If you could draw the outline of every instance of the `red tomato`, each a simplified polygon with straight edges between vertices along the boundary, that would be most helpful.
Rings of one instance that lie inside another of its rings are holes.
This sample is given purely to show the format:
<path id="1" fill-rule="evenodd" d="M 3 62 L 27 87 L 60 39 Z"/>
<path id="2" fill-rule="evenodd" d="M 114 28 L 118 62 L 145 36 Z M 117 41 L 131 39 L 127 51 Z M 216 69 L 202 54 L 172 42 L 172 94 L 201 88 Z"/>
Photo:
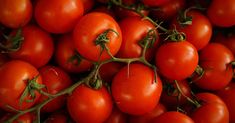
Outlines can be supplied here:
<path id="1" fill-rule="evenodd" d="M 0 67 L 8 61 L 10 60 L 7 56 L 7 55 L 0 53 Z"/>
<path id="2" fill-rule="evenodd" d="M 32 3 L 31 4 L 30 0 L 1 0 L 0 3 L 0 23 L 1 23 L 6 26 L 12 28 L 18 28 L 22 27 L 27 24 L 30 20 L 32 16 L 32 10 L 33 12 Z"/>
<path id="3" fill-rule="evenodd" d="M 182 113 L 174 111 L 168 111 L 170 112 L 166 112 L 155 118 L 152 122 L 153 123 L 194 123 L 194 122 L 189 116 L 186 115 Z M 195 122 L 196 123 L 197 123 L 199 122 Z"/>
<path id="4" fill-rule="evenodd" d="M 154 10 L 150 12 L 153 17 L 156 18 L 158 19 L 156 20 L 169 20 L 177 14 L 178 12 L 179 11 L 183 9 L 185 5 L 185 0 L 168 0 L 170 1 L 166 3 L 158 7 L 160 8 L 156 10 Z"/>
<path id="5" fill-rule="evenodd" d="M 67 122 L 71 123 L 73 123 L 68 121 L 70 121 L 68 116 L 64 113 L 60 112 L 57 112 L 52 114 L 46 119 L 47 120 L 43 123 L 69 123 Z"/>
<path id="6" fill-rule="evenodd" d="M 55 57 L 56 61 L 60 67 L 61 66 L 65 71 L 72 73 L 79 73 L 87 71 L 92 67 L 92 63 L 84 59 L 77 53 L 74 45 L 73 44 L 73 40 L 71 35 L 65 35 L 61 37 L 57 43 L 55 51 Z"/>
<path id="7" fill-rule="evenodd" d="M 158 103 L 158 105 L 151 111 L 143 115 L 137 116 L 130 116 L 129 121 L 129 123 L 151 123 L 151 121 L 155 118 L 159 116 L 167 111 L 164 105 L 160 103 Z"/>
<path id="8" fill-rule="evenodd" d="M 235 105 L 235 99 L 234 101 L 235 97 L 235 83 L 231 82 L 227 87 L 218 91 L 217 94 L 225 103 L 229 111 L 229 119 L 231 120 L 228 120 L 232 123 L 235 122 L 235 107 L 234 103 Z"/>
<path id="9" fill-rule="evenodd" d="M 140 43 L 143 43 L 143 39 L 148 35 L 146 34 L 150 31 L 153 31 L 153 36 L 154 34 L 156 39 L 155 41 L 153 45 L 151 41 L 150 44 L 150 45 L 152 44 L 153 46 L 148 46 L 151 48 L 148 48 L 146 53 L 146 57 L 149 61 L 152 58 L 154 53 L 159 40 L 159 36 L 157 31 L 152 23 L 139 17 L 129 17 L 120 21 L 119 24 L 122 31 L 123 39 L 120 50 L 119 51 L 117 55 L 117 57 L 124 58 L 136 58 L 142 56 L 143 46 L 140 45 Z"/>
<path id="10" fill-rule="evenodd" d="M 32 86 L 33 81 L 31 80 L 35 80 L 34 82 L 38 83 L 38 84 L 42 84 L 41 76 L 39 76 L 39 73 L 35 67 L 34 67 L 30 64 L 26 62 L 18 60 L 13 60 L 6 63 L 1 67 L 0 68 L 0 77 L 2 82 L 0 82 L 0 99 L 1 99 L 0 103 L 0 107 L 5 110 L 10 111 L 11 111 L 7 106 L 7 105 L 12 107 L 17 110 L 24 110 L 29 108 L 34 105 L 37 100 L 39 99 L 40 95 L 36 90 L 27 90 L 28 94 L 23 98 L 22 103 L 20 103 L 20 99 L 23 93 L 26 89 L 27 85 L 31 85 L 30 87 L 32 88 Z M 34 100 L 33 98 L 31 93 L 30 95 L 30 91 L 34 93 L 35 95 Z M 31 100 L 31 102 L 27 101 Z"/>
<path id="11" fill-rule="evenodd" d="M 134 11 L 119 7 L 120 6 L 116 6 L 114 7 L 114 11 L 115 15 L 119 18 L 117 19 L 121 19 L 120 20 L 125 18 L 128 17 L 141 17 L 141 15 L 135 12 Z M 144 10 L 144 9 L 139 12 L 145 16 L 146 16 L 150 13 L 149 12 L 148 10 Z"/>
<path id="12" fill-rule="evenodd" d="M 112 112 L 108 118 L 104 123 L 126 123 L 127 121 L 127 115 L 122 112 L 116 107 L 114 107 L 112 111 Z"/>
<path id="13" fill-rule="evenodd" d="M 115 19 L 116 19 L 116 17 L 112 9 L 105 6 L 99 6 L 97 7 L 93 10 L 91 11 L 96 12 L 100 12 L 105 13 L 109 15 Z"/>
<path id="14" fill-rule="evenodd" d="M 31 113 L 26 113 L 20 116 L 15 120 L 11 123 L 33 123 L 35 119 L 35 115 Z M 5 113 L 5 117 L 4 115 L 1 119 L 0 117 L 0 122 L 3 123 L 1 122 L 5 123 L 3 122 L 10 119 L 8 118 L 11 118 L 12 114 L 8 114 L 10 113 L 6 114 Z"/>
<path id="15" fill-rule="evenodd" d="M 22 36 L 24 39 L 22 42 L 22 43 L 19 50 L 10 53 L 10 57 L 14 59 L 18 59 L 26 61 L 38 68 L 48 63 L 52 56 L 54 51 L 54 44 L 52 39 L 50 35 L 49 34 L 38 27 L 32 25 L 28 25 L 28 26 L 23 27 L 22 32 Z"/>
<path id="16" fill-rule="evenodd" d="M 213 41 L 219 43 L 223 44 L 224 45 L 231 50 L 234 56 L 235 56 L 235 34 L 230 35 L 226 36 L 222 35 L 224 34 L 218 33 L 215 37 Z"/>
<path id="17" fill-rule="evenodd" d="M 35 8 L 35 18 L 38 24 L 44 29 L 49 32 L 54 33 L 65 33 L 71 31 L 72 31 L 78 20 L 83 14 L 84 10 L 83 8 L 83 4 L 81 0 L 50 0 L 50 2 L 47 1 L 49 0 L 38 0 L 36 5 Z"/>
<path id="18" fill-rule="evenodd" d="M 207 15 L 211 21 L 215 26 L 226 27 L 230 27 L 234 25 L 235 25 L 235 18 L 233 18 L 235 15 L 235 1 L 233 0 L 225 0 L 227 1 L 221 0 L 212 0 L 211 4 L 210 5 L 207 10 Z"/>
<path id="19" fill-rule="evenodd" d="M 121 45 L 122 39 L 122 34 L 119 26 L 115 20 L 110 16 L 104 13 L 97 12 L 93 12 L 88 14 L 87 14 L 80 19 L 77 24 L 74 31 L 73 32 L 73 36 L 75 47 L 79 54 L 85 58 L 94 61 L 105 60 L 110 58 L 110 56 L 105 49 L 102 53 L 102 50 L 103 49 L 101 45 L 104 45 L 105 40 L 99 41 L 97 40 L 101 34 L 105 33 L 105 31 L 110 30 L 114 30 L 112 31 L 107 31 L 106 36 L 102 36 L 107 38 L 107 42 L 105 44 L 109 49 L 111 54 L 114 55 L 117 53 Z"/>
<path id="20" fill-rule="evenodd" d="M 199 87 L 203 89 L 212 90 L 216 90 L 221 89 L 227 86 L 231 80 L 233 75 L 233 70 L 231 65 L 230 64 L 234 59 L 234 57 L 231 51 L 223 45 L 218 43 L 209 43 L 206 47 L 201 50 L 199 58 L 200 60 L 199 65 L 204 69 L 204 73 L 201 78 L 194 83 Z"/>
<path id="21" fill-rule="evenodd" d="M 196 123 L 229 123 L 229 113 L 227 108 L 223 101 L 217 96 L 213 94 L 209 93 L 198 93 L 200 94 L 196 94 L 196 96 L 201 103 L 202 103 L 200 107 L 195 110 L 192 114 L 192 118 L 195 122 Z"/>
<path id="22" fill-rule="evenodd" d="M 187 20 L 183 20 L 177 19 L 177 17 L 174 18 L 172 23 L 171 24 L 172 27 L 170 28 L 176 28 L 177 30 L 177 31 L 185 33 L 186 37 L 186 40 L 193 44 L 197 49 L 198 50 L 199 50 L 206 46 L 209 42 L 211 38 L 212 34 L 212 26 L 208 18 L 199 12 L 197 11 L 189 11 L 188 13 L 187 11 L 187 16 L 192 18 L 192 24 L 188 25 L 183 25 L 179 23 L 185 23 L 183 22 Z"/>
<path id="23" fill-rule="evenodd" d="M 150 68 L 142 64 L 134 63 L 131 64 L 121 69 L 115 76 L 112 82 L 111 89 L 112 94 L 116 104 L 119 109 L 123 112 L 133 115 L 142 115 L 148 112 L 149 112 L 155 108 L 159 100 L 162 90 L 162 83 L 158 75 L 156 79 L 157 82 L 155 82 L 154 77 L 154 71 Z"/>
<path id="24" fill-rule="evenodd" d="M 172 0 L 142 0 L 143 3 L 148 6 L 154 7 L 163 5 L 169 2 L 172 2 Z"/>
<path id="25" fill-rule="evenodd" d="M 46 88 L 44 91 L 51 94 L 55 94 L 63 90 L 64 89 L 68 88 L 72 83 L 72 82 L 68 74 L 63 71 L 63 70 L 59 68 L 54 66 L 51 66 L 47 65 L 49 66 L 44 66 L 39 69 L 40 74 L 42 78 L 43 83 L 45 84 Z M 66 99 L 66 95 L 62 95 L 64 96 L 60 96 L 54 99 L 50 102 L 46 104 L 46 105 L 42 107 L 42 111 L 45 112 L 51 112 L 55 111 L 59 109 L 63 106 L 64 106 Z M 49 97 L 42 95 L 39 100 L 38 103 L 42 103 L 43 101 Z"/>
<path id="26" fill-rule="evenodd" d="M 93 0 L 81 0 L 82 4 L 83 2 L 84 13 L 88 13 L 93 7 L 95 3 L 95 1 Z"/>
<path id="27" fill-rule="evenodd" d="M 98 90 L 95 90 L 90 88 L 85 85 L 80 85 L 80 86 L 76 88 L 68 98 L 67 101 L 67 107 L 71 117 L 77 122 L 86 123 L 101 123 L 105 121 L 109 116 L 111 114 L 112 110 L 113 103 L 110 95 L 107 90 L 104 86 Z"/>
<path id="28" fill-rule="evenodd" d="M 180 41 L 176 42 L 168 42 L 160 46 L 156 53 L 155 60 L 156 65 L 162 75 L 169 79 L 176 80 L 182 80 L 190 76 L 194 71 L 197 66 L 198 62 L 198 54 L 196 48 L 190 43 L 186 41 Z"/>

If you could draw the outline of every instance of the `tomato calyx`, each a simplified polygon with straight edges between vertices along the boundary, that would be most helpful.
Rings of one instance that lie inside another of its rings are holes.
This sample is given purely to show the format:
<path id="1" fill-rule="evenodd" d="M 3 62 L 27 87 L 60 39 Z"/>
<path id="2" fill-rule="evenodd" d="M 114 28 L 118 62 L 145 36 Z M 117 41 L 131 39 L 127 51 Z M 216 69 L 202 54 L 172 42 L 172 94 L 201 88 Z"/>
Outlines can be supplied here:
<path id="1" fill-rule="evenodd" d="M 74 55 L 70 57 L 67 59 L 67 63 L 71 63 L 76 66 L 80 66 L 79 65 L 81 62 L 83 58 L 82 57 L 77 51 L 74 51 Z"/>
<path id="2" fill-rule="evenodd" d="M 146 36 L 138 42 L 141 47 L 144 48 L 145 47 L 149 48 L 153 47 L 153 46 L 155 42 L 158 37 L 155 30 L 154 29 L 150 29 L 152 30 L 149 30 Z"/>
<path id="3" fill-rule="evenodd" d="M 36 76 L 32 79 L 31 80 L 27 80 L 27 85 L 20 98 L 20 107 L 24 101 L 27 102 L 32 102 L 35 98 L 36 96 L 35 91 L 37 91 L 41 90 L 41 89 L 46 87 L 45 85 L 41 84 L 39 84 L 36 82 L 39 76 L 38 74 L 37 76 Z M 24 99 L 28 96 L 30 96 L 30 99 L 26 99 L 26 100 Z"/>
<path id="4" fill-rule="evenodd" d="M 3 36 L 6 40 L 6 42 L 4 43 L 0 43 L 0 46 L 1 52 L 5 53 L 17 51 L 20 49 L 22 42 L 24 39 L 24 37 L 22 35 L 22 30 L 23 29 L 19 28 L 14 35 L 7 36 L 3 34 Z"/>

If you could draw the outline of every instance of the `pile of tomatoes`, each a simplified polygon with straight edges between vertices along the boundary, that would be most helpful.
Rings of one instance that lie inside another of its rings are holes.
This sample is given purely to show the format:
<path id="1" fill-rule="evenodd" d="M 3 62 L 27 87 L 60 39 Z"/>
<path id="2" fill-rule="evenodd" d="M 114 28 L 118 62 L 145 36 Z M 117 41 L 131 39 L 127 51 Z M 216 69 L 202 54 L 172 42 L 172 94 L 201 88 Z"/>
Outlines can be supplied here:
<path id="1" fill-rule="evenodd" d="M 66 123 L 70 122 L 83 123 L 235 123 L 235 58 L 235 0 L 230 0 L 0 0 L 0 118 L 0 122 L 29 123 L 37 122 L 54 123 Z"/>

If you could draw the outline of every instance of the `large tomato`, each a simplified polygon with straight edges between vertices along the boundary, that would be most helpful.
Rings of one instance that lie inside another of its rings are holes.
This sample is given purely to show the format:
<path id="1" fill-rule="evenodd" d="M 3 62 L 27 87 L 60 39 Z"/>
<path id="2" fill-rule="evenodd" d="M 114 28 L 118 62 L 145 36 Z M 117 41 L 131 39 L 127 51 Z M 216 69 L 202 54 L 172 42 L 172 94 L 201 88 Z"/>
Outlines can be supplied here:
<path id="1" fill-rule="evenodd" d="M 37 100 L 39 99 L 40 95 L 35 89 L 36 88 L 37 88 L 35 83 L 40 84 L 42 84 L 41 75 L 40 77 L 39 73 L 35 67 L 28 63 L 23 61 L 17 60 L 13 60 L 4 64 L 0 69 L 0 76 L 1 80 L 0 85 L 0 99 L 1 99 L 0 103 L 0 107 L 8 111 L 11 110 L 6 106 L 10 106 L 13 108 L 17 110 L 23 110 L 29 108 L 34 105 Z"/>
<path id="2" fill-rule="evenodd" d="M 159 38 L 158 32 L 157 31 L 152 23 L 139 17 L 129 17 L 120 21 L 119 23 L 122 33 L 123 37 L 123 41 L 122 42 L 121 47 L 117 55 L 117 57 L 126 58 L 134 58 L 139 57 L 142 55 L 143 47 L 144 47 L 143 44 L 147 41 L 142 40 L 147 36 L 148 32 L 150 36 L 149 35 L 150 40 L 146 40 L 150 42 L 149 43 L 148 49 L 146 53 L 146 56 L 149 61 L 153 56 L 154 52 L 154 49 L 156 49 L 156 48 Z"/>
<path id="3" fill-rule="evenodd" d="M 231 51 L 223 45 L 218 43 L 209 43 L 207 46 L 202 49 L 200 53 L 199 58 L 200 59 L 199 64 L 204 70 L 204 74 L 200 77 L 199 78 L 201 79 L 196 78 L 195 84 L 199 87 L 203 89 L 212 90 L 216 90 L 221 89 L 227 86 L 231 80 L 233 75 L 233 71 L 232 67 L 230 63 L 234 60 L 234 57 Z"/>
<path id="4" fill-rule="evenodd" d="M 54 51 L 54 45 L 53 41 L 51 37 L 48 33 L 44 31 L 40 28 L 36 26 L 32 25 L 29 25 L 22 28 L 22 34 L 23 40 L 18 50 L 16 51 L 10 52 L 10 57 L 14 59 L 18 59 L 26 61 L 38 68 L 48 63 L 52 56 Z"/>
<path id="5" fill-rule="evenodd" d="M 64 89 L 68 88 L 72 83 L 72 82 L 68 74 L 58 67 L 52 66 L 46 65 L 48 66 L 44 66 L 39 69 L 40 74 L 42 78 L 43 83 L 46 87 L 47 88 L 42 90 L 44 91 L 51 94 L 55 94 Z M 45 112 L 53 112 L 59 109 L 64 106 L 64 105 L 66 101 L 66 95 L 62 95 L 62 96 L 57 97 L 42 107 L 42 111 Z M 47 99 L 48 97 L 44 95 L 42 95 L 39 100 L 38 103 L 40 103 Z"/>
<path id="6" fill-rule="evenodd" d="M 61 37 L 60 37 L 59 41 L 57 41 L 56 49 L 55 50 L 55 57 L 56 61 L 60 67 L 61 66 L 65 71 L 72 73 L 79 73 L 87 71 L 92 67 L 92 63 L 86 60 L 79 55 L 76 51 L 75 47 L 73 43 L 73 40 L 71 35 L 65 35 Z"/>
<path id="7" fill-rule="evenodd" d="M 191 22 L 193 23 L 189 24 L 181 24 L 183 23 L 187 23 L 185 22 L 189 20 L 185 20 L 185 18 L 177 17 L 174 18 L 172 23 L 171 24 L 172 28 L 176 28 L 177 30 L 177 31 L 185 33 L 186 37 L 186 40 L 193 44 L 197 49 L 198 50 L 199 50 L 206 46 L 209 42 L 211 38 L 212 34 L 212 26 L 208 18 L 201 13 L 197 11 L 190 11 L 188 12 L 187 13 L 187 17 L 188 17 L 192 18 Z"/>
<path id="8" fill-rule="evenodd" d="M 71 117 L 72 117 L 74 121 L 84 123 L 101 123 L 105 121 L 108 118 L 112 111 L 113 103 L 112 99 L 106 88 L 104 86 L 98 90 L 95 90 L 86 86 L 87 85 L 82 84 L 76 88 L 68 98 L 67 101 L 67 107 Z"/>
<path id="9" fill-rule="evenodd" d="M 198 64 L 198 59 L 199 61 L 197 49 L 190 43 L 186 41 L 182 41 L 172 42 L 170 41 L 160 46 L 156 53 L 155 60 L 156 65 L 162 75 L 169 79 L 176 80 L 182 80 L 190 76 L 194 71 Z"/>
<path id="10" fill-rule="evenodd" d="M 12 28 L 18 28 L 22 27 L 27 24 L 30 20 L 32 16 L 32 10 L 33 12 L 32 4 L 30 0 L 0 0 L 0 23 L 1 23 L 6 26 Z"/>
<path id="11" fill-rule="evenodd" d="M 83 2 L 82 4 L 81 0 L 50 0 L 50 2 L 47 1 L 49 0 L 38 0 L 35 7 L 35 18 L 38 24 L 44 29 L 49 32 L 54 33 L 65 33 L 71 31 L 72 31 L 78 20 L 83 14 L 84 10 L 83 7 Z"/>
<path id="12" fill-rule="evenodd" d="M 162 90 L 162 83 L 158 75 L 155 81 L 154 72 L 152 69 L 142 64 L 138 63 L 134 63 L 127 66 L 126 66 L 119 71 L 115 76 L 112 82 L 111 89 L 113 97 L 118 108 L 123 112 L 134 115 L 142 115 L 153 110 L 158 103 Z"/>
<path id="13" fill-rule="evenodd" d="M 121 45 L 122 39 L 122 34 L 119 26 L 115 20 L 110 16 L 104 13 L 98 12 L 92 12 L 88 14 L 87 14 L 80 19 L 77 24 L 73 32 L 73 36 L 74 42 L 76 49 L 84 58 L 95 61 L 108 59 L 111 57 L 110 56 L 104 48 L 106 44 L 106 46 L 109 50 L 112 55 L 115 55 L 118 51 Z"/>
<path id="14" fill-rule="evenodd" d="M 168 111 L 170 112 L 166 112 L 155 118 L 151 123 L 197 123 L 199 122 L 194 122 L 190 117 L 182 113 L 174 111 Z"/>
<path id="15" fill-rule="evenodd" d="M 235 1 L 233 0 L 225 0 L 227 1 L 221 0 L 212 0 L 210 5 L 209 6 L 207 10 L 207 14 L 212 23 L 217 26 L 224 27 L 230 27 L 234 25 L 235 25 L 235 18 L 233 18 L 235 15 Z"/>

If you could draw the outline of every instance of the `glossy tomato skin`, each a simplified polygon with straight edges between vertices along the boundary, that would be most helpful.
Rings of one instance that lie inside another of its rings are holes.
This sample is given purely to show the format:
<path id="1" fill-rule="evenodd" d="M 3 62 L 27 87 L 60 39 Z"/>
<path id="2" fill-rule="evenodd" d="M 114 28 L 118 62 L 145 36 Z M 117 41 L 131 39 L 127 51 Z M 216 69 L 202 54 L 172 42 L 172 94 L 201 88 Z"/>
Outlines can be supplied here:
<path id="1" fill-rule="evenodd" d="M 158 103 L 162 90 L 162 83 L 158 75 L 155 83 L 154 76 L 154 71 L 150 68 L 142 64 L 138 63 L 133 63 L 128 66 L 126 66 L 119 71 L 115 76 L 112 82 L 111 89 L 114 100 L 117 105 L 118 108 L 123 112 L 133 115 L 142 115 L 153 110 Z"/>
<path id="2" fill-rule="evenodd" d="M 42 84 L 41 75 L 40 77 L 39 73 L 35 67 L 28 63 L 23 61 L 17 60 L 13 60 L 4 64 L 0 69 L 0 77 L 2 81 L 0 83 L 0 99 L 1 99 L 0 103 L 0 107 L 5 110 L 10 112 L 9 108 L 6 107 L 7 104 L 17 110 L 24 110 L 29 108 L 34 105 L 37 100 L 39 99 L 40 95 L 35 89 L 35 97 L 33 101 L 31 102 L 27 102 L 25 101 L 33 98 L 29 95 L 27 95 L 24 99 L 22 103 L 22 105 L 20 105 L 20 98 L 23 92 L 26 88 L 28 81 L 33 79 L 37 76 L 36 82 L 39 84 Z"/>
<path id="3" fill-rule="evenodd" d="M 151 47 L 147 49 L 146 54 L 146 59 L 150 60 L 154 57 L 153 55 L 154 53 L 159 40 L 159 37 L 158 32 L 153 24 L 147 20 L 143 20 L 142 18 L 138 17 L 129 17 L 120 21 L 119 24 L 122 31 L 123 39 L 120 50 L 119 51 L 117 55 L 117 57 L 124 58 L 136 58 L 141 56 L 142 54 L 143 48 L 140 44 L 140 43 L 147 34 L 147 33 L 152 30 L 154 34 L 155 32 L 156 38 L 155 43 Z"/>
<path id="4" fill-rule="evenodd" d="M 137 116 L 130 116 L 128 121 L 130 122 L 128 123 L 151 123 L 152 120 L 159 116 L 167 111 L 166 107 L 162 104 L 160 103 L 158 103 L 156 107 L 151 111 L 143 115 Z"/>
<path id="5" fill-rule="evenodd" d="M 46 89 L 44 89 L 44 91 L 51 94 L 55 94 L 67 88 L 72 85 L 72 81 L 69 75 L 61 69 L 58 67 L 47 65 L 48 66 L 44 66 L 39 69 L 40 74 L 42 78 L 43 83 L 46 87 Z M 56 98 L 51 101 L 44 106 L 43 106 L 41 111 L 44 112 L 53 112 L 59 109 L 63 106 L 65 105 L 67 95 L 63 95 Z M 47 99 L 49 97 L 42 95 L 39 100 L 38 103 L 40 103 Z"/>
<path id="6" fill-rule="evenodd" d="M 186 40 L 193 44 L 197 49 L 198 50 L 199 50 L 206 46 L 209 42 L 211 38 L 212 34 L 212 26 L 208 18 L 198 11 L 190 11 L 186 13 L 188 17 L 192 17 L 192 24 L 186 25 L 182 25 L 180 24 L 180 20 L 175 17 L 172 22 L 171 24 L 172 28 L 176 28 L 177 30 L 177 31 L 185 33 L 186 37 Z"/>
<path id="7" fill-rule="evenodd" d="M 169 42 L 164 44 L 160 46 L 156 53 L 155 58 L 155 63 L 160 73 L 168 79 L 175 80 L 182 80 L 190 76 L 194 71 L 197 66 L 199 58 L 198 55 L 197 49 L 190 43 L 186 41 L 180 41 L 178 42 Z"/>
<path id="8" fill-rule="evenodd" d="M 112 111 L 113 103 L 110 95 L 107 90 L 104 86 L 98 90 L 95 90 L 90 88 L 83 84 L 76 88 L 68 98 L 67 101 L 67 107 L 70 114 L 70 115 L 74 121 L 81 123 L 101 123 L 105 121 L 108 118 Z"/>
<path id="9" fill-rule="evenodd" d="M 223 89 L 222 89 L 218 91 L 217 92 L 216 94 L 224 101 L 229 111 L 229 119 L 230 119 L 229 121 L 233 123 L 234 122 L 235 122 L 235 99 L 234 101 L 235 97 L 235 83 L 233 82 L 231 82 L 228 86 Z"/>
<path id="10" fill-rule="evenodd" d="M 212 23 L 216 26 L 223 27 L 230 27 L 234 25 L 235 25 L 235 18 L 230 18 L 235 16 L 235 8 L 234 10 L 235 5 L 235 1 L 233 0 L 225 0 L 227 1 L 219 0 L 213 0 L 209 6 L 207 10 L 207 15 Z"/>
<path id="11" fill-rule="evenodd" d="M 219 97 L 214 94 L 210 93 L 199 93 L 197 94 L 196 95 L 197 99 L 201 102 L 201 106 L 194 111 L 191 116 L 195 123 L 229 123 L 229 112 L 226 105 L 225 104 Z"/>
<path id="12" fill-rule="evenodd" d="M 0 23 L 1 23 L 7 27 L 12 28 L 19 28 L 25 26 L 30 20 L 32 16 L 32 10 L 33 12 L 32 4 L 30 0 L 1 0 L 0 3 Z"/>
<path id="13" fill-rule="evenodd" d="M 109 48 L 111 54 L 114 55 L 117 53 L 121 45 L 122 39 L 122 34 L 119 26 L 115 20 L 110 16 L 104 13 L 98 12 L 92 12 L 88 14 L 87 14 L 80 19 L 77 24 L 73 32 L 73 36 L 74 42 L 76 49 L 80 55 L 87 59 L 94 61 L 109 59 L 110 57 L 106 50 L 104 50 L 101 54 L 102 48 L 100 45 L 96 44 L 96 40 L 98 36 L 106 31 L 112 29 L 110 30 L 114 30 L 107 33 L 107 37 L 109 41 L 106 43 L 107 48 Z"/>
<path id="14" fill-rule="evenodd" d="M 26 61 L 30 63 L 36 67 L 37 68 L 41 67 L 46 64 L 48 63 L 52 56 L 54 51 L 54 44 L 50 34 L 44 31 L 40 28 L 34 25 L 28 25 L 22 28 L 22 36 L 24 39 L 22 42 L 22 43 L 19 50 L 12 52 L 10 52 L 10 57 L 13 59 L 18 59 Z"/>
<path id="15" fill-rule="evenodd" d="M 71 35 L 65 35 L 61 37 L 60 37 L 58 42 L 57 43 L 55 51 L 55 59 L 59 66 L 65 70 L 66 71 L 70 73 L 79 73 L 88 71 L 92 67 L 92 63 L 87 60 L 83 59 L 76 51 L 74 44 L 73 39 Z"/>
<path id="16" fill-rule="evenodd" d="M 38 24 L 44 29 L 49 32 L 54 33 L 65 33 L 71 31 L 72 31 L 78 20 L 83 14 L 84 11 L 83 4 L 81 1 L 82 0 L 50 0 L 50 2 L 49 2 L 46 0 L 38 0 L 36 5 L 35 8 L 35 13 L 34 11 L 35 18 Z"/>
<path id="17" fill-rule="evenodd" d="M 196 122 L 195 122 L 188 116 L 182 113 L 175 111 L 168 111 L 170 112 L 166 112 L 155 118 L 152 122 L 153 123 L 198 123 Z"/>
<path id="18" fill-rule="evenodd" d="M 203 89 L 212 90 L 216 90 L 221 89 L 227 86 L 231 80 L 233 75 L 233 70 L 231 65 L 230 64 L 234 59 L 234 57 L 231 51 L 223 45 L 218 43 L 209 43 L 206 47 L 202 49 L 199 56 L 200 60 L 200 64 L 199 65 L 204 69 L 204 73 L 200 79 L 194 82 L 199 87 Z"/>
<path id="19" fill-rule="evenodd" d="M 109 119 L 105 119 L 107 120 L 103 123 L 127 123 L 127 117 L 128 115 L 122 112 L 115 106 L 115 108 L 114 106 L 112 112 L 108 118 Z"/>

